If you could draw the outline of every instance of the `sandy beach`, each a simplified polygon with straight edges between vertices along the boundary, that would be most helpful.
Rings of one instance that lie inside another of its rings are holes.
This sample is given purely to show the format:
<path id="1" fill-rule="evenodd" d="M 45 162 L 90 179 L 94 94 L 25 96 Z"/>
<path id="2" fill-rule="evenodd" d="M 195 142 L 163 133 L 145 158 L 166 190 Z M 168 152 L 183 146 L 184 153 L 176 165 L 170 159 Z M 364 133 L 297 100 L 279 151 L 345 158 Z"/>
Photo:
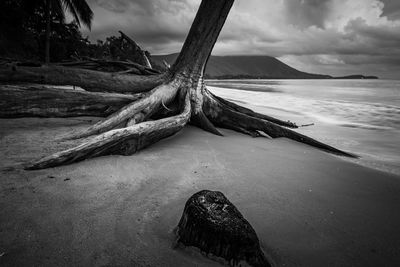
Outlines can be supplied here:
<path id="1" fill-rule="evenodd" d="M 105 156 L 66 166 L 38 171 L 24 171 L 20 165 L 72 145 L 78 141 L 58 143 L 54 139 L 70 130 L 86 126 L 97 118 L 48 119 L 26 118 L 22 119 L 0 119 L 0 266 L 221 266 L 216 262 L 191 249 L 174 248 L 174 229 L 180 218 L 186 200 L 193 194 L 203 189 L 222 191 L 253 226 L 257 233 L 263 248 L 277 266 L 400 266 L 400 177 L 357 165 L 299 143 L 285 139 L 253 138 L 223 129 L 224 137 L 215 136 L 193 127 L 186 127 L 183 131 L 132 156 Z"/>

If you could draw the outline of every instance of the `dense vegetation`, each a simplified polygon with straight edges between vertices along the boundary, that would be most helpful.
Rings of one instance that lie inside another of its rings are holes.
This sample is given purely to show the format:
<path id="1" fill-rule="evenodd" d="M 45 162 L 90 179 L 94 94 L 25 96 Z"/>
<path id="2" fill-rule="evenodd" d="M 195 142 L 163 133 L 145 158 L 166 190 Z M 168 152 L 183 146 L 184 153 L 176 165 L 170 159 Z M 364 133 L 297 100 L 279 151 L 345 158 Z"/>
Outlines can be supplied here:
<path id="1" fill-rule="evenodd" d="M 35 0 L 2 0 L 0 3 L 0 57 L 5 57 L 20 60 L 41 61 L 45 61 L 45 31 L 46 27 L 45 8 L 45 1 Z M 64 17 L 58 12 L 53 12 L 51 23 L 50 46 L 50 58 L 52 62 L 58 62 L 85 57 L 108 59 L 127 60 L 137 61 L 134 57 L 135 54 L 131 45 L 127 44 L 121 36 L 113 36 L 107 37 L 105 41 L 98 40 L 96 43 L 91 43 L 86 36 L 84 38 L 79 30 L 79 24 L 76 19 L 70 23 L 66 23 Z"/>

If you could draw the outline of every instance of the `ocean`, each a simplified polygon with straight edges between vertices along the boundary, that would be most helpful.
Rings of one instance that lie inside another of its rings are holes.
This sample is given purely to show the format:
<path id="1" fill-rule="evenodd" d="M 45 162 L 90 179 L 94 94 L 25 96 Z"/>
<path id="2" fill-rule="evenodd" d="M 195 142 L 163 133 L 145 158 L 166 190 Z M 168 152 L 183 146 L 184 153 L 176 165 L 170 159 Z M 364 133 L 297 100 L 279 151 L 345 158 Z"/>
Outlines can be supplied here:
<path id="1" fill-rule="evenodd" d="M 400 175 L 400 80 L 330 80 L 207 80 L 208 87 L 213 93 L 259 112 L 295 122 L 299 125 L 314 124 L 310 126 L 300 127 L 297 131 L 343 150 L 359 155 L 362 158 L 352 161 L 365 166 Z"/>

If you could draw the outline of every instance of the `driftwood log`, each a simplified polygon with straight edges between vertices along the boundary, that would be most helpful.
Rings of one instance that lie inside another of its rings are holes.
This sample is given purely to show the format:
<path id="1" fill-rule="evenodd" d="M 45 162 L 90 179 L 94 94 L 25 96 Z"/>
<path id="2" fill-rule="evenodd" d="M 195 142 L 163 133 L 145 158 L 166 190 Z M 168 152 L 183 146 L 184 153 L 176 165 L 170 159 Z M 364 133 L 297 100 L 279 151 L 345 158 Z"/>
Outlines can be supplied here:
<path id="1" fill-rule="evenodd" d="M 86 57 L 84 57 L 84 60 L 59 63 L 56 65 L 67 67 L 73 67 L 77 68 L 93 70 L 118 73 L 127 74 L 129 73 L 140 75 L 148 75 L 161 74 L 158 70 L 153 69 L 131 61 L 125 61 L 109 60 L 97 59 Z"/>
<path id="2" fill-rule="evenodd" d="M 239 266 L 243 261 L 252 266 L 271 266 L 260 247 L 259 240 L 253 228 L 237 209 L 221 192 L 213 191 L 203 190 L 190 197 L 186 203 L 181 219 L 176 230 L 178 243 L 188 246 L 199 248 L 202 252 L 225 259 L 231 266 Z"/>
<path id="3" fill-rule="evenodd" d="M 46 65 L 48 66 L 0 64 L 0 82 L 7 83 L 23 82 L 56 85 L 75 85 L 92 92 L 108 92 L 128 94 L 140 94 L 139 98 L 130 102 L 103 120 L 80 132 L 72 132 L 68 138 L 80 138 L 94 136 L 88 141 L 83 141 L 81 145 L 48 156 L 29 165 L 27 169 L 36 169 L 52 167 L 70 163 L 96 156 L 114 154 L 130 155 L 164 138 L 176 133 L 189 123 L 217 135 L 222 135 L 216 126 L 241 132 L 253 136 L 267 135 L 273 138 L 285 137 L 342 156 L 355 157 L 353 155 L 298 133 L 288 128 L 296 128 L 295 124 L 257 113 L 211 94 L 207 89 L 204 83 L 203 75 L 209 57 L 230 10 L 234 0 L 203 0 L 181 51 L 175 63 L 165 73 L 149 75 L 141 75 L 125 73 L 110 73 L 68 66 Z M 48 110 L 37 111 L 47 116 L 56 115 L 61 112 L 42 105 L 36 105 Z M 82 103 L 71 103 L 69 109 L 73 110 L 75 106 L 82 106 Z M 29 103 L 44 101 L 38 98 Z M 59 95 L 60 99 L 66 99 L 67 95 Z M 1 108 L 7 109 L 7 105 Z M 71 116 L 77 115 L 72 112 Z"/>
<path id="4" fill-rule="evenodd" d="M 141 94 L 132 95 L 112 93 L 89 92 L 82 90 L 64 89 L 38 85 L 24 85 L 26 84 L 14 85 L 0 84 L 0 118 L 38 117 L 64 117 L 87 116 L 105 117 L 115 112 L 130 103 L 139 99 Z"/>

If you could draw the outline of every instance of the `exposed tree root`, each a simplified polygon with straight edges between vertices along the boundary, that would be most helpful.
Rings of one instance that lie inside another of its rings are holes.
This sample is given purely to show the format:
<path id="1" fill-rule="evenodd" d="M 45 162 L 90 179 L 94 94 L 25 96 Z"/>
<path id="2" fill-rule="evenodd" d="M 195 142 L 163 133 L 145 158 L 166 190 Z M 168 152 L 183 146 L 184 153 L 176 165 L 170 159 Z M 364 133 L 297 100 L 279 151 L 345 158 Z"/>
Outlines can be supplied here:
<path id="1" fill-rule="evenodd" d="M 243 132 L 249 131 L 250 136 L 255 131 L 261 131 L 273 138 L 285 137 L 335 154 L 348 157 L 357 158 L 357 156 L 352 154 L 335 148 L 326 144 L 320 142 L 314 139 L 268 121 L 255 117 L 250 116 L 247 114 L 239 112 L 221 102 L 216 98 L 207 90 L 205 96 L 205 104 L 204 109 L 205 113 L 215 125 L 225 128 Z"/>
<path id="2" fill-rule="evenodd" d="M 108 117 L 104 120 L 97 123 L 85 130 L 71 135 L 70 138 L 73 139 L 86 137 L 97 134 L 105 132 L 112 129 L 116 127 L 120 124 L 132 118 L 136 122 L 141 121 L 140 116 L 142 117 L 142 121 L 146 117 L 146 113 L 154 113 L 154 111 L 158 109 L 161 103 L 168 103 L 172 101 L 175 97 L 176 93 L 178 89 L 178 84 L 170 83 L 166 84 L 163 84 L 155 88 L 141 99 L 130 104 L 129 104 L 113 114 Z M 132 124 L 132 121 L 129 123 Z M 138 114 L 141 113 L 142 115 Z"/>
<path id="3" fill-rule="evenodd" d="M 230 127 L 229 129 L 248 135 L 255 138 L 256 137 L 260 137 L 264 136 L 262 135 L 256 130 L 250 130 L 239 126 L 235 124 L 233 124 L 228 127 Z M 272 137 L 266 135 L 265 137 L 272 138 Z"/>
<path id="4" fill-rule="evenodd" d="M 200 77 L 198 81 L 196 90 L 193 91 L 191 97 L 192 105 L 192 109 L 191 124 L 195 125 L 204 130 L 217 135 L 222 136 L 223 136 L 221 132 L 217 130 L 215 126 L 211 123 L 204 113 L 203 111 L 204 95 L 205 86 L 204 85 L 203 77 Z"/>
<path id="5" fill-rule="evenodd" d="M 232 102 L 220 97 L 215 95 L 210 92 L 209 92 L 213 97 L 223 104 L 229 107 L 234 110 L 239 112 L 250 116 L 253 117 L 265 120 L 272 122 L 276 124 L 290 128 L 298 128 L 298 127 L 295 123 L 288 121 L 283 121 L 273 117 L 263 114 L 252 111 L 252 110 L 236 104 Z"/>
<path id="6" fill-rule="evenodd" d="M 190 118 L 191 108 L 188 94 L 186 94 L 183 105 L 181 114 L 175 116 L 154 121 L 143 122 L 126 128 L 113 130 L 97 136 L 82 144 L 76 147 L 45 157 L 40 160 L 29 165 L 25 169 L 30 170 L 48 168 L 80 161 L 86 159 L 99 156 L 116 154 L 121 155 L 131 155 L 144 148 L 158 141 L 176 133 L 184 127 Z"/>
<path id="7" fill-rule="evenodd" d="M 209 120 L 204 113 L 204 112 L 201 111 L 201 112 L 194 114 L 192 114 L 191 120 L 191 124 L 196 126 L 206 131 L 214 134 L 219 136 L 223 136 L 223 135 Z"/>

